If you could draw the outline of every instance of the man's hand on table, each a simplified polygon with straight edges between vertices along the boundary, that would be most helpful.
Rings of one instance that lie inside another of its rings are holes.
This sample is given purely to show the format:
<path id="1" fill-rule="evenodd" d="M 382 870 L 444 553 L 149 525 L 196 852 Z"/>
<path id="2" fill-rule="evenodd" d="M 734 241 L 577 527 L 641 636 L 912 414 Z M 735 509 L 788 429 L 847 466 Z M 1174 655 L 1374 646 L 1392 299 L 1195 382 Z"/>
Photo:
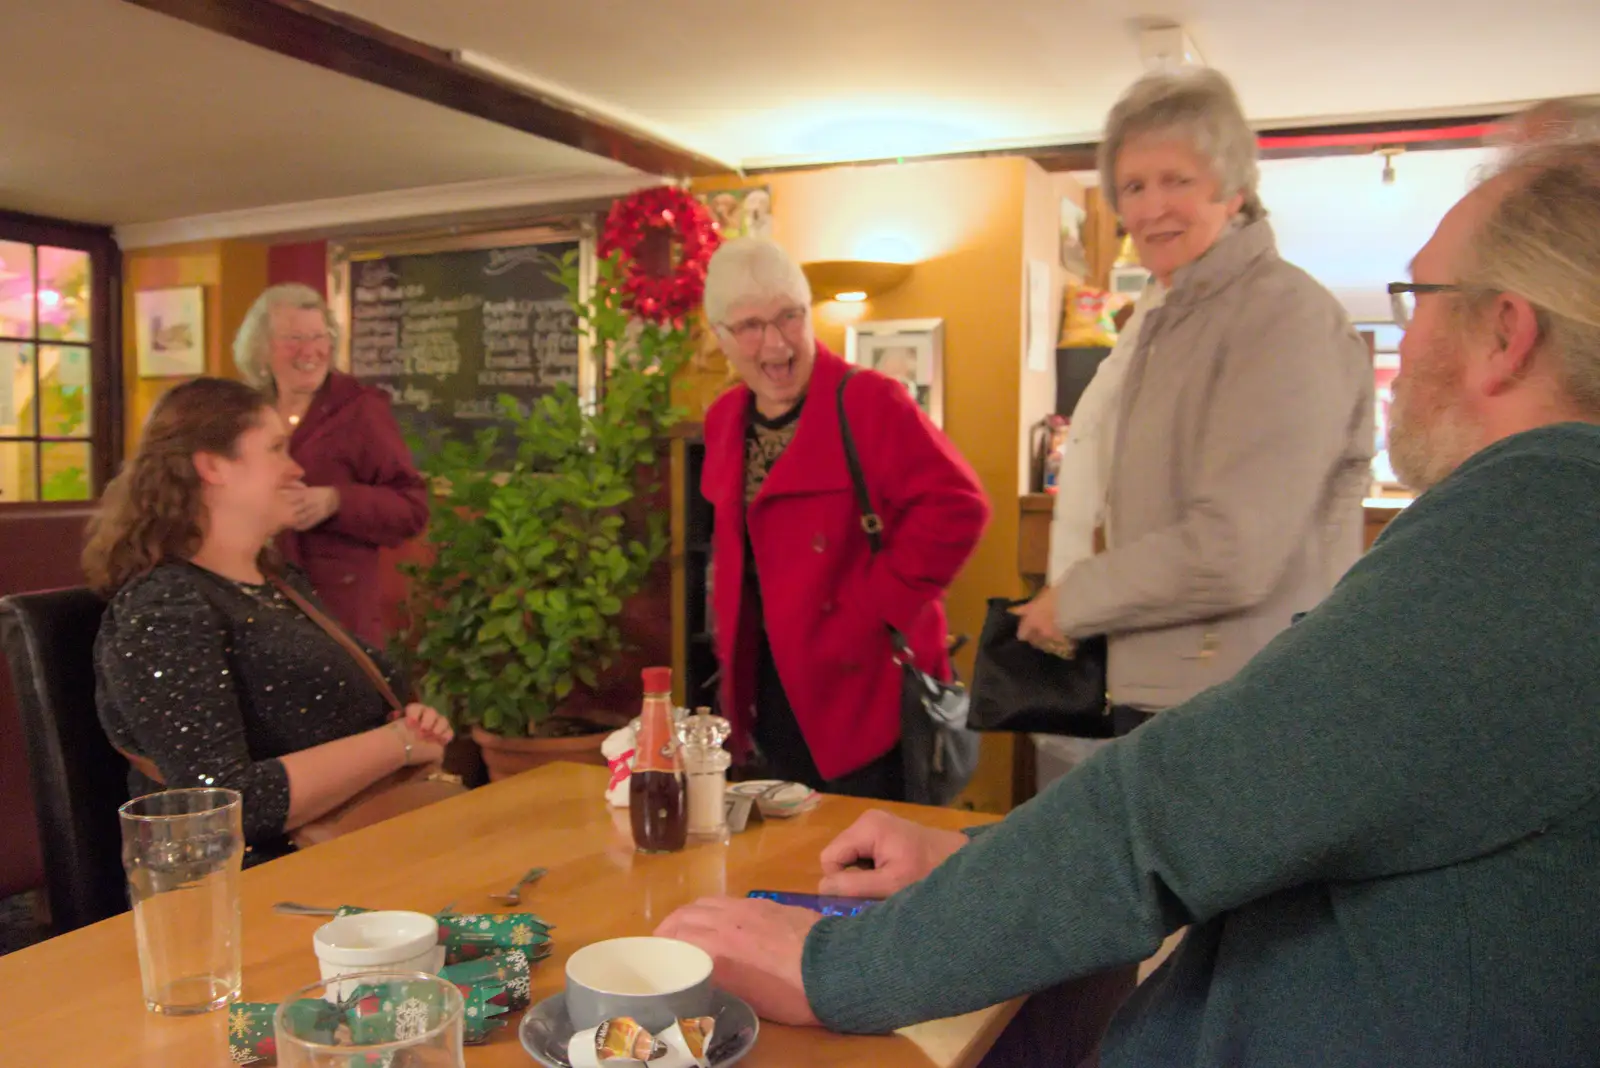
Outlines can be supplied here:
<path id="1" fill-rule="evenodd" d="M 679 939 L 700 947 L 713 957 L 715 985 L 746 1001 L 761 1017 L 780 1023 L 800 1025 L 818 1024 L 803 988 L 802 961 L 805 941 L 821 914 L 764 900 L 716 897 L 700 900 L 673 913 L 654 931 L 657 936 Z M 964 834 L 924 827 L 877 809 L 867 812 L 825 848 L 820 858 L 825 875 L 818 888 L 825 895 L 883 898 L 923 878 L 968 841 Z M 852 867 L 864 860 L 873 864 L 868 871 Z"/>
<path id="2" fill-rule="evenodd" d="M 879 810 L 871 810 L 860 817 L 823 850 L 820 860 L 825 874 L 819 885 L 819 893 L 838 896 L 884 898 L 924 878 L 970 840 L 963 833 L 929 828 Z M 869 870 L 852 867 L 862 861 L 872 862 Z"/>
<path id="3" fill-rule="evenodd" d="M 804 990 L 801 965 L 805 939 L 822 915 L 806 909 L 780 905 L 768 900 L 715 897 L 702 899 L 675 911 L 654 931 L 657 936 L 684 940 L 706 951 L 713 958 L 715 986 L 747 1002 L 761 1018 L 787 1025 L 818 1025 Z"/>

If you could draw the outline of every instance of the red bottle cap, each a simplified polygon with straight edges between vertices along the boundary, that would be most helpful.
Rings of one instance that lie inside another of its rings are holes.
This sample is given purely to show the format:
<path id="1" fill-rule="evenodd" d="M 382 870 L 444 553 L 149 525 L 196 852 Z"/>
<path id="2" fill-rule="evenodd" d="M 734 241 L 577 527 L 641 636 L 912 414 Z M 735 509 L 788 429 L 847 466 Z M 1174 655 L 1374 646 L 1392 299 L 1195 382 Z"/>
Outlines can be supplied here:
<path id="1" fill-rule="evenodd" d="M 670 667 L 651 667 L 643 669 L 642 673 L 643 681 L 643 689 L 646 694 L 665 694 L 671 692 L 672 672 Z"/>

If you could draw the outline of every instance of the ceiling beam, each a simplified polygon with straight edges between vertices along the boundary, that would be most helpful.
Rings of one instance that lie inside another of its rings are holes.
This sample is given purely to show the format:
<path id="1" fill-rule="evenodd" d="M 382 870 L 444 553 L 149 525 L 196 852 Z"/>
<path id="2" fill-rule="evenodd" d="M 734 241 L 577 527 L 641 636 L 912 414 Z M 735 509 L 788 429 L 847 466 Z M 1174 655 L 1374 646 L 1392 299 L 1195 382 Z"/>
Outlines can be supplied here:
<path id="1" fill-rule="evenodd" d="M 1377 121 L 1259 130 L 1257 134 L 1259 159 L 1270 160 L 1370 154 L 1380 147 L 1405 147 L 1409 152 L 1482 147 L 1491 143 L 1502 117 L 1476 116 L 1467 118 Z M 1046 171 L 1071 171 L 1096 169 L 1097 143 L 1047 147 L 1022 153 L 1036 159 Z"/>
<path id="2" fill-rule="evenodd" d="M 1501 117 L 1476 116 L 1452 119 L 1396 120 L 1258 130 L 1259 159 L 1268 160 L 1370 154 L 1380 147 L 1404 147 L 1409 151 L 1419 151 L 1482 147 L 1491 143 Z M 1099 144 L 1092 142 L 1019 148 L 987 149 L 910 157 L 895 157 L 839 163 L 811 163 L 747 168 L 748 176 L 827 169 L 839 166 L 865 166 L 942 160 L 1021 156 L 1035 160 L 1046 172 L 1096 171 Z"/>
<path id="3" fill-rule="evenodd" d="M 681 177 L 728 173 L 728 165 L 693 151 L 575 111 L 457 63 L 448 51 L 308 0 L 124 0 L 130 3 L 265 49 L 432 103 L 509 127 L 654 174 Z"/>

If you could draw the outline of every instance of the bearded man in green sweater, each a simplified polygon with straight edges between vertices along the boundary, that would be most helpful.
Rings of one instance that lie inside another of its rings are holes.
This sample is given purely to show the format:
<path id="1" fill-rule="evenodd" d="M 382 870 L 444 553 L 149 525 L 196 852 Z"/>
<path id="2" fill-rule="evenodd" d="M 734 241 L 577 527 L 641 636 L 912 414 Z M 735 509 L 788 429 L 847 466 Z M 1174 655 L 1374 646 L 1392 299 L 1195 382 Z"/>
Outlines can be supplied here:
<path id="1" fill-rule="evenodd" d="M 1327 598 L 1234 677 L 1112 744 L 1005 819 L 966 837 L 871 812 L 823 852 L 823 892 L 894 896 L 858 918 L 827 918 L 761 901 L 709 899 L 677 911 L 658 932 L 699 944 L 716 958 L 716 981 L 773 1021 L 871 1033 L 968 1011 L 1151 956 L 1169 933 L 1189 927 L 1180 946 L 1113 1019 L 1099 1054 L 1104 1068 L 1462 1066 L 1535 1068 L 1600 1064 L 1600 563 L 1600 142 L 1571 141 L 1530 150 L 1456 204 L 1412 264 L 1413 282 L 1390 286 L 1405 328 L 1390 443 L 1395 469 L 1421 494 Z M 1024 636 L 1050 641 L 1053 621 L 1029 619 Z"/>

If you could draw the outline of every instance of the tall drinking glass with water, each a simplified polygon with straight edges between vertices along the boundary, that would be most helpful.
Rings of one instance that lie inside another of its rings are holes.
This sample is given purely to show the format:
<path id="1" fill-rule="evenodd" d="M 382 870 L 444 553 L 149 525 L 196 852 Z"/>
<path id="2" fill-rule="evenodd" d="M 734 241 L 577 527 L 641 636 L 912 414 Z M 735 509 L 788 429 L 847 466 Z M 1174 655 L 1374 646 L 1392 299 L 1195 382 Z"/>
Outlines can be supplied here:
<path id="1" fill-rule="evenodd" d="M 239 886 L 243 854 L 240 793 L 223 788 L 173 789 L 131 800 L 120 809 L 124 859 L 133 910 L 144 998 L 150 1011 L 173 1015 L 197 1014 L 219 1008 L 237 999 L 241 988 L 241 924 Z"/>
<path id="2" fill-rule="evenodd" d="M 432 974 L 412 972 L 369 972 L 352 974 L 311 985 L 281 1002 L 273 1018 L 278 1068 L 463 1068 L 464 1001 L 457 985 Z"/>

